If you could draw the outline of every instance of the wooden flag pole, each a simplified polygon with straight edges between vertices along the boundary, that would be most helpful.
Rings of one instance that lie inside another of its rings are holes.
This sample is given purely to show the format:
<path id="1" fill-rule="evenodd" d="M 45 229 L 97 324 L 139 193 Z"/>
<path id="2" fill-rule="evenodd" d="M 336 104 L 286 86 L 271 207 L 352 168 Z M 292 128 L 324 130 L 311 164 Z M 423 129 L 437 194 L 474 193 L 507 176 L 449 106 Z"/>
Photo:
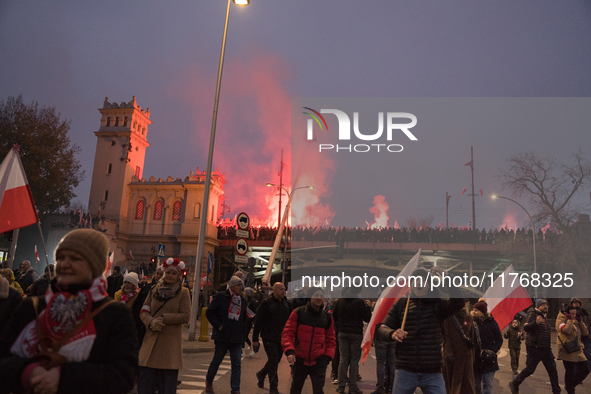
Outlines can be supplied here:
<path id="1" fill-rule="evenodd" d="M 44 239 L 41 228 L 40 221 L 37 221 L 38 228 L 40 233 L 42 244 L 43 247 L 46 260 L 46 266 L 49 266 L 49 260 L 48 256 Z"/>
<path id="2" fill-rule="evenodd" d="M 407 300 L 405 311 L 403 318 L 403 319 L 400 330 L 404 331 L 404 329 L 406 321 L 409 308 L 411 291 L 409 294 Z"/>

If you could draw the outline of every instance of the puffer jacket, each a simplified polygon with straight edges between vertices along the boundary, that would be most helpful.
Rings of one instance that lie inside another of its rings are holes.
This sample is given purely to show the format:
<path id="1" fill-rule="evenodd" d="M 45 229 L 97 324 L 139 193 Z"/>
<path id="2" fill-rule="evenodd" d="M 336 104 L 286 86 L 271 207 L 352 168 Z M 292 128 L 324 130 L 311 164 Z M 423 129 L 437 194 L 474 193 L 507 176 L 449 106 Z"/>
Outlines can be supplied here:
<path id="1" fill-rule="evenodd" d="M 442 365 L 442 347 L 443 341 L 442 322 L 461 310 L 464 306 L 464 299 L 459 297 L 450 299 L 430 298 L 411 298 L 406 323 L 404 330 L 409 334 L 402 342 L 396 344 L 396 368 L 402 369 L 416 373 L 440 373 Z M 394 303 L 387 316 L 382 323 L 378 332 L 380 340 L 390 342 L 394 341 L 391 337 L 392 333 L 401 327 L 406 305 L 408 298 L 403 298 Z"/>
<path id="2" fill-rule="evenodd" d="M 523 328 L 526 333 L 526 346 L 545 349 L 546 348 L 551 348 L 551 339 L 550 326 L 546 319 L 546 315 L 534 307 L 529 309 Z M 541 324 L 537 324 L 536 320 L 537 316 L 541 316 L 546 320 Z"/>
<path id="3" fill-rule="evenodd" d="M 321 308 L 317 312 L 309 303 L 304 306 L 298 308 L 292 312 L 282 332 L 281 343 L 284 352 L 287 356 L 295 354 L 297 361 L 306 365 L 315 365 L 323 356 L 327 365 L 334 357 L 336 348 L 336 342 L 333 318 Z"/>
<path id="4" fill-rule="evenodd" d="M 590 334 L 584 322 L 575 320 L 575 323 L 567 324 L 568 322 L 567 316 L 561 311 L 558 315 L 556 320 L 557 344 L 558 351 L 557 358 L 561 360 L 573 362 L 587 361 L 583 351 L 584 346 L 581 340 L 580 336 L 586 336 Z M 563 347 L 563 342 L 578 340 L 580 348 L 580 350 L 569 354 Z"/>

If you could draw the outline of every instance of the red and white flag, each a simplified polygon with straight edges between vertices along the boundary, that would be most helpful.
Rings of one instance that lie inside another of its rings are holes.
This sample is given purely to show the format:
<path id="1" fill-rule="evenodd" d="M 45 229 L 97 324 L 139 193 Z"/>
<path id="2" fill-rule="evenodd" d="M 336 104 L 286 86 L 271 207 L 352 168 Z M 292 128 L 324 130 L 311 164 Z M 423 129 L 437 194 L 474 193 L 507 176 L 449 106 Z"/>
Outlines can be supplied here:
<path id="1" fill-rule="evenodd" d="M 35 254 L 37 263 L 41 262 L 40 261 L 39 254 L 38 255 L 37 245 L 35 245 Z"/>
<path id="2" fill-rule="evenodd" d="M 107 265 L 105 271 L 105 276 L 108 277 L 111 275 L 111 270 L 113 266 L 114 260 L 114 252 L 111 252 L 110 256 L 107 262 Z"/>
<path id="3" fill-rule="evenodd" d="M 375 328 L 375 326 L 381 324 L 387 315 L 394 302 L 408 294 L 410 290 L 410 286 L 402 287 L 395 286 L 385 288 L 377 301 L 370 321 L 367 327 L 363 338 L 362 345 L 363 354 L 362 357 L 362 362 L 364 362 L 370 352 Z M 420 258 L 421 251 L 420 248 L 415 255 L 407 264 L 404 269 L 400 272 L 396 278 L 403 277 L 408 277 L 417 269 Z M 408 284 L 408 280 L 404 282 Z"/>
<path id="4" fill-rule="evenodd" d="M 132 254 L 132 252 L 133 251 L 129 250 L 127 256 L 128 259 L 132 261 L 134 260 L 134 258 Z"/>
<path id="5" fill-rule="evenodd" d="M 396 220 L 395 220 L 394 224 L 394 228 L 395 230 L 399 230 L 400 228 L 400 227 Z"/>
<path id="6" fill-rule="evenodd" d="M 9 152 L 6 157 L 0 165 L 0 233 L 2 233 L 19 228 L 25 227 L 38 222 L 38 217 L 30 187 L 27 181 L 25 172 L 18 154 L 18 147 L 14 146 Z"/>
<path id="7" fill-rule="evenodd" d="M 468 188 L 464 187 L 461 194 L 462 195 L 468 190 L 466 189 Z"/>
<path id="8" fill-rule="evenodd" d="M 483 196 L 483 190 L 481 189 L 479 190 L 480 196 Z"/>
<path id="9" fill-rule="evenodd" d="M 483 296 L 488 304 L 488 311 L 493 315 L 501 330 L 511 323 L 517 313 L 531 306 L 532 302 L 526 289 L 520 285 L 518 277 L 516 280 L 516 273 L 512 264 L 503 272 L 504 280 L 504 287 L 503 284 L 503 278 L 500 276 L 494 281 L 492 286 L 485 292 Z"/>

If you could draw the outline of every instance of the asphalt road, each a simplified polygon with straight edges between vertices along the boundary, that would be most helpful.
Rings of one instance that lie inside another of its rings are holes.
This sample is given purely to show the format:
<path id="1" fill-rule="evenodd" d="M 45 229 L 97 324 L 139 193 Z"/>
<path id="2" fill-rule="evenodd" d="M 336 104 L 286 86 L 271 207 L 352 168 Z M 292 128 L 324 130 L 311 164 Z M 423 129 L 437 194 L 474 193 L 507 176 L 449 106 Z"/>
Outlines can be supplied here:
<path id="1" fill-rule="evenodd" d="M 178 394 L 196 394 L 204 392 L 205 384 L 205 375 L 213 353 L 195 353 L 193 354 L 184 354 L 185 368 L 181 370 L 179 376 L 182 383 L 178 387 Z M 266 355 L 263 349 L 258 353 L 250 356 L 250 350 L 245 350 L 242 362 L 241 393 L 246 394 L 263 394 L 268 393 L 268 380 L 265 381 L 265 389 L 257 388 L 255 373 L 260 370 L 266 361 Z M 493 393 L 510 394 L 508 383 L 512 378 L 509 353 L 505 343 L 499 355 L 500 370 L 495 374 Z M 551 389 L 548 376 L 541 362 L 534 375 L 528 378 L 520 387 L 520 394 L 540 394 L 551 393 Z M 370 394 L 375 388 L 375 359 L 372 351 L 364 364 L 359 366 L 362 379 L 357 386 L 366 394 Z M 214 382 L 214 389 L 217 394 L 230 394 L 230 363 L 228 355 L 222 364 Z M 288 393 L 291 382 L 289 366 L 284 357 L 279 366 L 279 390 L 281 394 Z M 578 386 L 576 394 L 591 394 L 591 377 L 588 377 L 582 385 Z M 337 386 L 330 383 L 328 376 L 324 390 L 326 394 L 335 393 Z M 557 361 L 560 384 L 564 385 L 564 369 L 562 361 Z M 308 379 L 303 390 L 302 394 L 312 394 L 312 388 Z M 520 361 L 520 370 L 525 364 L 525 346 L 523 346 Z M 418 389 L 416 393 L 422 393 Z"/>

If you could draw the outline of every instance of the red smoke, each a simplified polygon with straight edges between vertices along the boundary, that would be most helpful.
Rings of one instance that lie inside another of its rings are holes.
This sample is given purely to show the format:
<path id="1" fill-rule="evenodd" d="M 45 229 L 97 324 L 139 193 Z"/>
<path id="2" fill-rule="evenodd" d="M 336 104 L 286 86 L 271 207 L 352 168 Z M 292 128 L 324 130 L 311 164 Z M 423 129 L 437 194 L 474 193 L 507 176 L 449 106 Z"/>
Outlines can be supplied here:
<path id="1" fill-rule="evenodd" d="M 511 230 L 511 229 L 515 230 L 518 228 L 516 219 L 514 215 L 510 213 L 507 213 L 504 218 L 499 228 L 504 228 L 507 230 Z"/>
<path id="2" fill-rule="evenodd" d="M 374 223 L 369 226 L 373 229 L 382 227 L 384 228 L 388 227 L 388 223 L 389 217 L 387 213 L 390 206 L 385 202 L 385 197 L 382 195 L 378 195 L 374 197 L 373 203 L 374 201 L 374 206 L 368 210 L 374 215 Z"/>
<path id="3" fill-rule="evenodd" d="M 278 184 L 282 148 L 283 152 L 283 186 L 291 191 L 292 172 L 291 165 L 291 117 L 290 95 L 286 87 L 290 76 L 288 64 L 278 55 L 250 48 L 246 51 L 225 59 L 219 106 L 213 168 L 225 173 L 226 184 L 225 188 L 226 204 L 231 207 L 230 217 L 243 210 L 253 218 L 256 214 L 262 219 L 267 218 L 267 225 L 277 225 L 278 209 L 277 188 L 267 187 L 266 183 Z M 194 165 L 204 168 L 210 134 L 216 75 L 214 69 L 204 73 L 200 66 L 191 68 L 180 89 L 194 111 L 196 129 L 194 145 L 203 152 L 203 161 Z M 319 196 L 327 192 L 325 188 L 327 166 L 317 163 L 317 167 L 312 171 L 298 169 L 298 178 L 294 187 L 312 185 L 316 190 L 298 190 L 294 196 L 292 211 L 295 224 L 305 224 L 309 221 L 321 223 L 332 218 L 330 208 L 319 204 Z M 282 198 L 282 217 L 288 198 L 286 194 Z"/>

